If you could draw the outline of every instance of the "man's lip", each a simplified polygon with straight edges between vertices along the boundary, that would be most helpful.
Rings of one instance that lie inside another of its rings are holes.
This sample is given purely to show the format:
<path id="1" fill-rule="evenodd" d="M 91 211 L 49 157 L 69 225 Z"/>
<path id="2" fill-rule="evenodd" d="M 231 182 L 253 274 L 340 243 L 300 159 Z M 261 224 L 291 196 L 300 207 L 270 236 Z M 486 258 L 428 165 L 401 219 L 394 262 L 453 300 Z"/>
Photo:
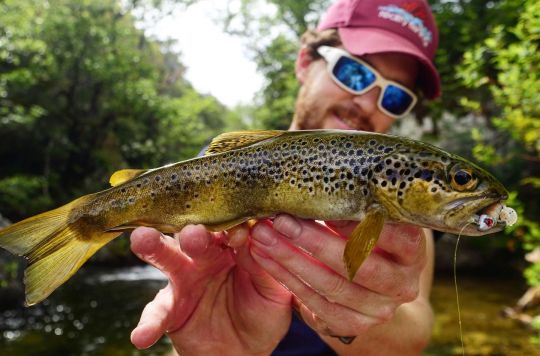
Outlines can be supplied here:
<path id="1" fill-rule="evenodd" d="M 335 117 L 339 124 L 341 124 L 342 127 L 337 127 L 338 129 L 355 130 L 356 130 L 356 128 L 350 125 L 344 120 L 339 116 L 336 114 L 332 115 Z"/>

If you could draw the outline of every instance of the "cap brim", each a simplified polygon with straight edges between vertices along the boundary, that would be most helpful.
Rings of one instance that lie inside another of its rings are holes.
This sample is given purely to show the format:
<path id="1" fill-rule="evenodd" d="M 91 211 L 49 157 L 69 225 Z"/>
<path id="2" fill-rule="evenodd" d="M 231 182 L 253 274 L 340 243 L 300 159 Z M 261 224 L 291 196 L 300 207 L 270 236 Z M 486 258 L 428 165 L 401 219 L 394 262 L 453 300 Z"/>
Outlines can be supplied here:
<path id="1" fill-rule="evenodd" d="M 441 84 L 439 75 L 432 61 L 413 44 L 409 40 L 394 33 L 382 29 L 369 27 L 343 27 L 338 29 L 342 43 L 346 50 L 357 56 L 376 53 L 393 52 L 403 53 L 411 55 L 418 59 L 424 69 L 419 72 L 419 84 L 425 96 L 429 99 L 433 99 L 441 95 Z"/>

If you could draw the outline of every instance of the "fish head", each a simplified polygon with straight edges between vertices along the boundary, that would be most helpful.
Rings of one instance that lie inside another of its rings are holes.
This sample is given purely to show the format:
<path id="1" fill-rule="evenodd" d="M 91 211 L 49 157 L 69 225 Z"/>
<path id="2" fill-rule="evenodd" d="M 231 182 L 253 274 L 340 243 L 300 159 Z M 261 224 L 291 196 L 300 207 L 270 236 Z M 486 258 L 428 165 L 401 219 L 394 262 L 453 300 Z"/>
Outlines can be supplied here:
<path id="1" fill-rule="evenodd" d="M 386 209 L 389 217 L 394 221 L 418 225 L 442 231 L 473 236 L 484 235 L 505 229 L 505 222 L 496 218 L 492 219 L 493 225 L 486 228 L 485 224 L 481 226 L 482 218 L 489 211 L 500 211 L 509 195 L 503 185 L 491 174 L 463 158 L 448 153 L 430 145 L 423 145 L 415 149 L 409 149 L 388 155 L 374 169 L 372 184 L 375 184 L 375 194 L 379 201 Z"/>

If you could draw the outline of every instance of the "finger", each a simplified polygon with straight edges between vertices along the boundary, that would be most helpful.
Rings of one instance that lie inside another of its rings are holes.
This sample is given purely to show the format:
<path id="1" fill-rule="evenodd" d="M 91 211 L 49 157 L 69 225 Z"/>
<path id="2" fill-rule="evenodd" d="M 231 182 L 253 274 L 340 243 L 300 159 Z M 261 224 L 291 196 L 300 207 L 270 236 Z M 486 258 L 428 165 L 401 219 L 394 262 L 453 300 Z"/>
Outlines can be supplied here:
<path id="1" fill-rule="evenodd" d="M 249 246 L 244 245 L 239 248 L 237 248 L 235 257 L 238 267 L 239 274 L 237 279 L 238 283 L 241 283 L 243 288 L 238 288 L 236 292 L 246 295 L 253 291 L 246 287 L 252 285 L 258 294 L 268 300 L 279 304 L 290 305 L 291 298 L 291 294 L 256 262 L 251 255 Z"/>
<path id="2" fill-rule="evenodd" d="M 292 273 L 273 260 L 262 250 L 255 246 L 252 249 L 253 258 L 270 274 L 280 282 L 300 300 L 302 305 L 299 309 L 302 316 L 311 327 L 322 334 L 348 335 L 355 331 L 362 331 L 380 322 L 378 319 L 355 311 L 343 305 L 336 303 L 332 303 L 304 283 Z"/>
<path id="3" fill-rule="evenodd" d="M 337 220 L 335 221 L 325 221 L 325 224 L 333 230 L 341 235 L 341 236 L 346 237 L 350 236 L 354 229 L 358 224 L 360 222 L 356 221 Z"/>
<path id="4" fill-rule="evenodd" d="M 370 316 L 386 319 L 388 314 L 392 314 L 396 304 L 394 298 L 386 297 L 386 295 L 398 294 L 399 290 L 395 283 L 390 282 L 384 283 L 383 287 L 391 290 L 386 294 L 382 294 L 377 290 L 373 291 L 356 283 L 351 283 L 345 277 L 344 267 L 341 275 L 330 269 L 319 261 L 297 249 L 279 237 L 279 233 L 264 224 L 258 224 L 253 230 L 253 246 L 268 256 L 276 263 L 309 286 L 315 291 L 325 297 L 328 301 L 338 303 Z M 379 282 L 374 279 L 367 280 L 379 288 Z M 280 279 L 280 276 L 274 275 L 268 271 L 275 278 Z M 394 271 L 384 271 L 389 274 Z M 263 240 L 266 244 L 259 242 Z M 270 240 L 274 241 L 269 245 Z"/>
<path id="5" fill-rule="evenodd" d="M 184 278 L 196 277 L 202 274 L 207 276 L 217 272 L 234 262 L 232 255 L 232 250 L 226 247 L 223 243 L 223 233 L 211 233 L 202 225 L 186 225 L 176 236 L 179 240 L 181 249 L 190 259 L 189 265 L 198 273 L 188 276 L 184 276 Z"/>
<path id="6" fill-rule="evenodd" d="M 177 241 L 170 237 L 163 235 L 158 231 L 154 229 L 145 227 L 139 227 L 133 231 L 130 238 L 131 246 L 131 250 L 140 258 L 144 261 L 156 267 L 169 276 L 179 270 L 187 260 L 185 255 L 181 252 Z"/>
<path id="7" fill-rule="evenodd" d="M 426 253 L 425 240 L 425 235 L 422 229 L 416 226 L 400 224 L 385 224 L 377 245 L 377 249 L 381 249 L 397 263 L 405 266 L 422 265 L 425 260 Z"/>
<path id="8" fill-rule="evenodd" d="M 180 244 L 180 249 L 188 256 L 193 259 L 204 258 L 208 251 L 208 250 L 212 243 L 213 237 L 211 233 L 202 225 L 186 225 L 179 233 L 175 234 L 175 238 L 177 238 Z"/>
<path id="9" fill-rule="evenodd" d="M 246 244 L 248 240 L 249 232 L 249 227 L 245 224 L 240 224 L 230 229 L 224 234 L 224 238 L 226 245 L 233 248 L 237 248 Z"/>
<path id="10" fill-rule="evenodd" d="M 144 349 L 153 345 L 166 332 L 167 318 L 170 314 L 172 309 L 172 295 L 171 284 L 158 292 L 153 301 L 147 304 L 143 311 L 139 322 L 132 332 L 130 338 L 132 343 L 139 349 Z"/>
<path id="11" fill-rule="evenodd" d="M 310 220 L 303 220 L 288 215 L 283 214 L 276 217 L 272 227 L 284 237 L 291 241 L 294 245 L 299 247 L 335 271 L 345 276 L 347 275 L 344 264 L 341 257 L 345 248 L 346 240 L 336 235 L 333 231 L 322 225 Z"/>
<path id="12" fill-rule="evenodd" d="M 422 248 L 422 239 L 418 240 L 415 232 L 422 231 L 415 227 L 404 225 L 385 225 L 379 241 L 386 250 L 381 254 L 371 254 L 363 263 L 354 279 L 355 282 L 379 294 L 396 297 L 400 300 L 408 300 L 417 293 L 418 283 L 418 275 L 426 255 L 425 248 Z M 324 226 L 312 221 L 304 220 L 287 215 L 279 215 L 274 221 L 274 228 L 295 245 L 301 248 L 342 276 L 348 275 L 342 259 L 346 241 Z M 411 265 L 414 261 L 418 262 L 413 271 L 399 267 Z M 351 227 L 346 223 L 342 223 L 341 228 L 346 229 Z M 275 258 L 274 254 L 279 250 L 275 249 L 271 254 Z M 406 237 L 401 236 L 406 233 Z"/>

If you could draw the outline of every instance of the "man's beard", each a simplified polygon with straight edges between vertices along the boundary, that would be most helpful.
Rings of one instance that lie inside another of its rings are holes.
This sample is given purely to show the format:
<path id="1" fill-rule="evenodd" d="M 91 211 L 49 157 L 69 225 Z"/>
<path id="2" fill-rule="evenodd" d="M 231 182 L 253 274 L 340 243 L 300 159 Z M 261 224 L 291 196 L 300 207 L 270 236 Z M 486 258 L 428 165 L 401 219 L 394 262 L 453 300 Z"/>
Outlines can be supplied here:
<path id="1" fill-rule="evenodd" d="M 374 131 L 373 125 L 370 119 L 365 116 L 351 100 L 344 100 L 340 102 L 333 102 L 326 106 L 324 99 L 320 101 L 310 99 L 305 93 L 305 88 L 301 88 L 298 95 L 296 106 L 294 121 L 297 129 L 302 130 L 325 128 L 325 120 L 336 116 L 352 129 L 367 131 Z"/>

